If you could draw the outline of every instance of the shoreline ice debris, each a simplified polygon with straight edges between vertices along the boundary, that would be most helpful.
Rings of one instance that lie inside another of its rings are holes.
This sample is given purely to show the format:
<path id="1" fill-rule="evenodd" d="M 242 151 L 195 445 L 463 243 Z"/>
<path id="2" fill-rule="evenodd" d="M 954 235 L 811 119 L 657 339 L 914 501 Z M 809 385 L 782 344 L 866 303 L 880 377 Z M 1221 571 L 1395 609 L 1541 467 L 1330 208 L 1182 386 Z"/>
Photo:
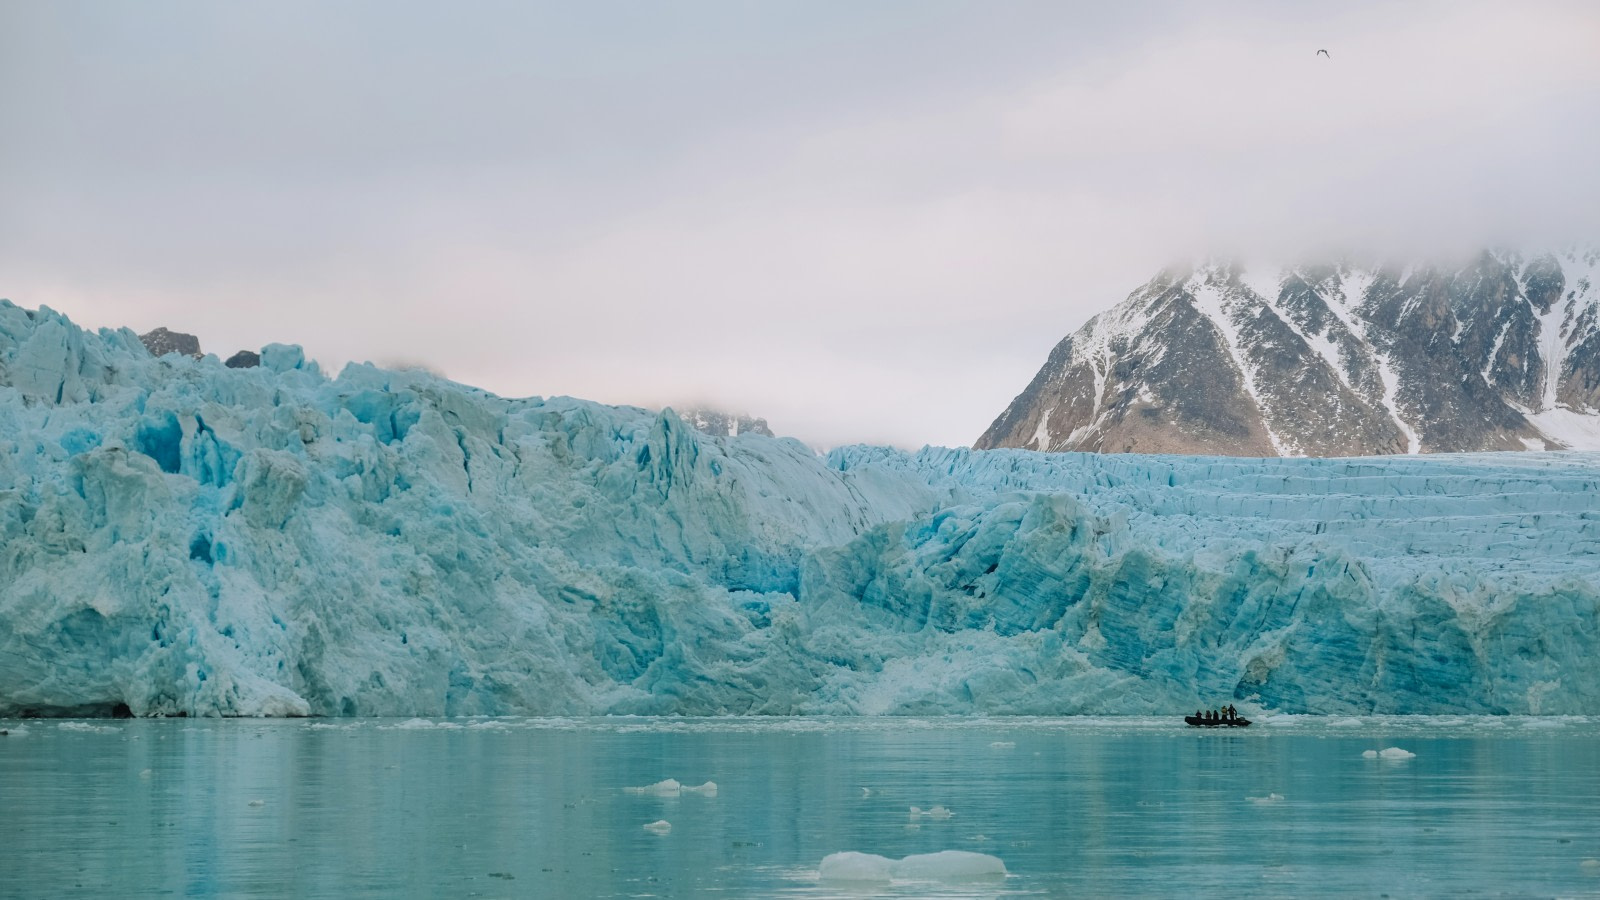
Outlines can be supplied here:
<path id="1" fill-rule="evenodd" d="M 421 372 L 351 365 L 329 378 L 295 346 L 266 347 L 259 367 L 230 369 L 215 357 L 150 356 L 132 330 L 85 331 L 58 313 L 0 302 L 0 639 L 0 717 L 209 716 L 967 715 L 1168 714 L 1199 696 L 1242 696 L 1261 709 L 1330 715 L 1600 713 L 1600 632 L 1566 626 L 1600 614 L 1600 539 L 1594 514 L 1600 454 L 1560 452 L 1340 459 L 1237 459 L 845 446 L 820 456 L 795 440 L 700 434 L 674 414 L 560 398 L 505 398 Z"/>
<path id="2" fill-rule="evenodd" d="M 1403 760 L 1415 758 L 1416 754 L 1398 747 L 1390 747 L 1382 750 L 1367 750 L 1363 752 L 1363 758 L 1370 759 Z"/>
<path id="3" fill-rule="evenodd" d="M 57 727 L 58 731 L 105 734 L 113 734 L 119 731 L 117 727 L 95 725 L 90 723 L 69 721 L 61 723 Z"/>
<path id="4" fill-rule="evenodd" d="M 820 879 L 830 881 L 883 882 L 892 881 L 960 881 L 1002 879 L 1007 875 L 1006 866 L 998 857 L 969 851 L 947 850 L 934 853 L 912 855 L 896 860 L 877 855 L 851 851 L 830 854 L 822 860 L 819 869 Z"/>

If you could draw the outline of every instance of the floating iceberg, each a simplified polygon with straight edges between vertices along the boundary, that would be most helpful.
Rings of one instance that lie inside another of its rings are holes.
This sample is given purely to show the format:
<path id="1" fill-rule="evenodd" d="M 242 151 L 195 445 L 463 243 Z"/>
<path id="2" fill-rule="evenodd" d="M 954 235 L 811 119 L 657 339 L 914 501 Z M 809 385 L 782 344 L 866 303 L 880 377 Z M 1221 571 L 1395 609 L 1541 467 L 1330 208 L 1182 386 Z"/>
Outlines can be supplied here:
<path id="1" fill-rule="evenodd" d="M 1174 714 L 1227 696 L 1286 713 L 1600 713 L 1600 632 L 1582 625 L 1600 615 L 1600 455 L 1579 453 L 1263 460 L 845 447 L 821 457 L 794 440 L 701 435 L 673 414 L 559 398 L 507 399 L 419 372 L 351 365 L 330 379 L 296 347 L 273 345 L 256 368 L 228 369 L 218 358 L 151 357 L 130 330 L 84 331 L 50 309 L 25 310 L 0 300 L 0 676 L 0 715 L 414 716 L 652 714 Z"/>
<path id="2" fill-rule="evenodd" d="M 945 850 L 936 853 L 911 855 L 899 860 L 892 860 L 882 856 L 851 851 L 832 854 L 822 860 L 819 870 L 821 879 L 833 881 L 882 882 L 895 880 L 914 881 L 958 881 L 1003 878 L 1008 873 L 1002 860 L 990 855 L 966 851 Z"/>
<path id="3" fill-rule="evenodd" d="M 1372 759 L 1401 760 L 1416 758 L 1416 754 L 1398 747 L 1390 747 L 1382 750 L 1367 750 L 1363 752 L 1363 758 Z"/>
<path id="4" fill-rule="evenodd" d="M 718 793 L 718 786 L 714 781 L 708 781 L 698 786 L 684 785 L 675 779 L 669 778 L 651 785 L 636 787 L 626 787 L 622 790 L 629 793 L 665 797 L 676 797 L 684 793 L 694 793 L 709 797 L 715 797 Z"/>
<path id="5" fill-rule="evenodd" d="M 643 825 L 643 829 L 659 835 L 669 834 L 673 826 L 665 820 L 658 820 L 653 822 Z"/>

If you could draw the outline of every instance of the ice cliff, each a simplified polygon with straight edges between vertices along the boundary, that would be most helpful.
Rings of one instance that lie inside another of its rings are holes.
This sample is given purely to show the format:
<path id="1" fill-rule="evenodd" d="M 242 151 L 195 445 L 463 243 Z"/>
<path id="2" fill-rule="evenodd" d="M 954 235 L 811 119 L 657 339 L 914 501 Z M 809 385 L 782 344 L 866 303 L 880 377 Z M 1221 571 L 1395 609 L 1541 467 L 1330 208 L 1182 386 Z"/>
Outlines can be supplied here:
<path id="1" fill-rule="evenodd" d="M 420 372 L 351 366 L 329 379 L 294 346 L 264 347 L 259 368 L 229 368 L 215 357 L 151 356 L 131 330 L 85 332 L 57 313 L 0 303 L 0 716 L 110 713 L 215 715 L 1176 713 L 1229 699 L 1287 711 L 1600 713 L 1600 455 L 1578 453 L 1270 460 L 846 448 L 821 458 L 794 440 L 701 435 L 674 415 L 565 399 L 505 399 Z"/>

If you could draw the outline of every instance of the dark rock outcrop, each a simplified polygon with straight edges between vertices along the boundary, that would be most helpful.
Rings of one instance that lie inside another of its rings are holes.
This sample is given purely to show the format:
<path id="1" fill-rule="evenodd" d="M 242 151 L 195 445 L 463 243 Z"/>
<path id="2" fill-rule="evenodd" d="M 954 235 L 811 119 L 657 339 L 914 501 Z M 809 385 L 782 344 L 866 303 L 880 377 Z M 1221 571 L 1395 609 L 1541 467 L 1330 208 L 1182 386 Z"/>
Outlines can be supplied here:
<path id="1" fill-rule="evenodd" d="M 228 358 L 225 362 L 225 366 L 231 368 L 250 368 L 260 366 L 261 358 L 258 353 L 247 350 L 241 350 Z"/>
<path id="2" fill-rule="evenodd" d="M 159 327 L 139 337 L 141 342 L 152 355 L 158 357 L 174 353 L 200 358 L 202 354 L 198 338 L 194 335 L 172 331 L 164 327 Z"/>

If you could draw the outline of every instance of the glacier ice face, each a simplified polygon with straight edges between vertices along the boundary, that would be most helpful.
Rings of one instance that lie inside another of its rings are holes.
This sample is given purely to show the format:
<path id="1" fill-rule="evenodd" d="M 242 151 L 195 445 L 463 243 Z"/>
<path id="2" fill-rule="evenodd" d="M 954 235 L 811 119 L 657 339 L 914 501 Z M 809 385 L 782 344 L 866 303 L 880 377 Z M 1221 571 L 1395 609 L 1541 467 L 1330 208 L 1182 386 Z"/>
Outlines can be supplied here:
<path id="1" fill-rule="evenodd" d="M 1228 700 L 1291 712 L 1600 713 L 1600 456 L 1581 453 L 1321 460 L 1261 460 L 846 447 L 821 458 L 795 440 L 701 435 L 673 414 L 559 398 L 505 399 L 423 373 L 353 365 L 329 379 L 294 346 L 265 347 L 261 367 L 231 369 L 215 358 L 151 357 L 130 330 L 85 332 L 58 314 L 0 303 L 0 713 L 245 715 L 1173 713 Z"/>

